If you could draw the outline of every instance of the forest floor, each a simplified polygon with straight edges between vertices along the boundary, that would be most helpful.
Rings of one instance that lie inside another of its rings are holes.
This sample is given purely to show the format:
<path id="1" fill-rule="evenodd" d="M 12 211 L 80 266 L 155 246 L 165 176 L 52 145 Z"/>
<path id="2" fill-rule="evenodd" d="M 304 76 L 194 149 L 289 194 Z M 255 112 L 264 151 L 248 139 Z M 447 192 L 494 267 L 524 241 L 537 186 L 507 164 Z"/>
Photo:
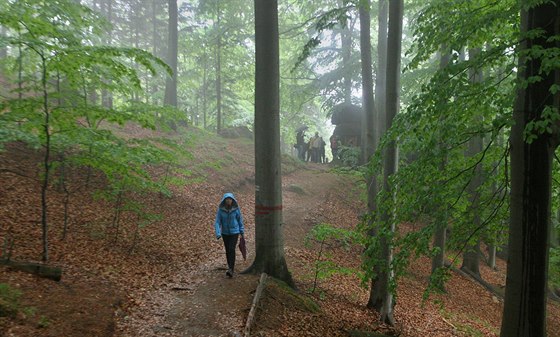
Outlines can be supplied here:
<path id="1" fill-rule="evenodd" d="M 172 197 L 149 194 L 130 194 L 131 198 L 145 202 L 146 210 L 163 213 L 163 218 L 140 227 L 134 214 L 123 213 L 118 225 L 113 224 L 113 204 L 92 197 L 94 191 L 103 186 L 104 180 L 76 170 L 67 174 L 71 192 L 67 236 L 63 239 L 63 193 L 53 185 L 49 192 L 49 264 L 63 268 L 62 279 L 57 282 L 0 266 L 0 282 L 18 291 L 17 312 L 13 317 L 0 317 L 0 336 L 113 336 L 117 337 L 150 336 L 232 336 L 243 331 L 260 275 L 239 274 L 251 264 L 254 251 L 254 190 L 253 143 L 242 139 L 226 140 L 198 133 L 189 167 L 192 172 L 188 184 L 174 187 Z M 453 274 L 446 287 L 447 294 L 433 294 L 424 302 L 423 297 L 430 269 L 430 260 L 421 257 L 412 263 L 406 276 L 399 283 L 394 328 L 379 324 L 376 313 L 366 308 L 368 290 L 362 286 L 358 276 L 361 248 L 330 240 L 322 244 L 306 238 L 314 226 L 323 223 L 350 229 L 356 225 L 364 208 L 359 177 L 335 174 L 328 165 L 303 164 L 286 159 L 283 169 L 283 207 L 285 251 L 288 265 L 298 290 L 290 291 L 279 282 L 269 281 L 258 308 L 251 336 L 368 336 L 366 332 L 405 336 L 499 336 L 503 300 L 469 278 L 457 273 Z M 3 258 L 8 253 L 14 261 L 39 261 L 41 254 L 40 206 L 38 172 L 41 155 L 20 145 L 10 145 L 0 156 L 0 239 Z M 245 262 L 238 253 L 235 276 L 230 280 L 225 274 L 225 256 L 222 243 L 214 238 L 213 225 L 217 205 L 223 192 L 235 192 L 245 218 L 249 255 Z M 505 263 L 499 260 L 496 270 L 481 266 L 482 277 L 499 291 L 505 284 Z M 558 303 L 548 303 L 548 336 L 560 336 L 560 308 Z M 347 273 L 325 277 L 315 269 L 319 260 L 323 266 L 332 263 L 346 268 Z M 133 136 L 145 137 L 144 132 L 133 128 L 127 131 Z M 413 230 L 416 224 L 403 224 L 401 230 Z M 7 291 L 0 287 L 0 299 Z"/>

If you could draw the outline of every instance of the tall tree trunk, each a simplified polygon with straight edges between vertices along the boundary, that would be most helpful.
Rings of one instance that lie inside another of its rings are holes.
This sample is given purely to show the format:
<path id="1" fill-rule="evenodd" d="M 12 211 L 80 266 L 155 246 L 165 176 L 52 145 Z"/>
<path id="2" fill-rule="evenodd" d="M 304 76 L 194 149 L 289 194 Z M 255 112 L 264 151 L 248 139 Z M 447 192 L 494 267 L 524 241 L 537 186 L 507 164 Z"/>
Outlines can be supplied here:
<path id="1" fill-rule="evenodd" d="M 0 50 L 0 59 L 3 59 L 7 57 L 7 47 L 1 47 Z M 6 30 L 4 26 L 0 26 L 0 36 L 6 36 Z"/>
<path id="2" fill-rule="evenodd" d="M 388 14 L 388 0 L 378 0 L 378 26 L 377 65 L 377 70 L 375 88 L 375 98 L 377 118 L 376 122 L 377 136 L 376 143 L 377 145 L 385 130 L 386 120 L 385 114 L 386 88 L 387 49 Z"/>
<path id="3" fill-rule="evenodd" d="M 481 221 L 480 212 L 480 199 L 478 190 L 482 184 L 482 166 L 480 162 L 474 170 L 474 174 L 468 187 L 471 215 L 472 213 L 472 227 L 471 231 L 475 232 L 475 240 L 473 244 L 468 244 L 463 254 L 463 261 L 461 269 L 480 279 L 480 235 L 476 234 L 480 232 Z M 468 142 L 468 156 L 473 157 L 482 152 L 483 146 L 483 140 L 480 135 L 476 135 Z M 483 79 L 482 69 L 472 69 L 469 80 L 473 83 L 480 83 Z M 481 52 L 480 48 L 469 50 L 469 59 L 473 59 Z"/>
<path id="4" fill-rule="evenodd" d="M 18 100 L 22 101 L 23 97 L 23 58 L 22 45 L 18 43 Z M 19 36 L 19 31 L 18 34 Z"/>
<path id="5" fill-rule="evenodd" d="M 362 84 L 362 102 L 365 118 L 362 128 L 362 137 L 363 156 L 364 162 L 368 162 L 375 150 L 376 144 L 375 119 L 376 115 L 373 92 L 373 80 L 372 67 L 371 44 L 370 19 L 370 0 L 365 0 L 359 8 L 360 26 L 360 48 L 361 62 Z M 370 179 L 369 189 L 373 187 Z M 376 194 L 371 196 L 375 199 Z M 373 192 L 377 192 L 375 187 Z"/>
<path id="6" fill-rule="evenodd" d="M 104 88 L 101 93 L 101 97 L 102 105 L 106 108 L 112 109 L 113 105 L 113 99 L 112 94 L 108 89 Z M 112 24 L 112 13 L 113 11 L 112 0 L 105 0 L 105 14 L 107 19 L 110 24 Z M 108 32 L 107 36 L 108 36 L 105 42 L 108 46 L 112 44 L 111 38 L 112 34 L 112 27 Z M 105 80 L 108 84 L 112 83 L 110 79 Z"/>
<path id="7" fill-rule="evenodd" d="M 44 122 L 43 126 L 45 141 L 45 151 L 43 161 L 43 168 L 44 168 L 41 187 L 41 207 L 42 241 L 43 245 L 42 258 L 42 262 L 47 262 L 49 257 L 48 225 L 47 193 L 50 180 L 51 163 L 50 156 L 51 147 L 50 114 L 48 105 L 47 70 L 46 59 L 44 55 L 40 53 L 42 72 L 41 82 L 42 86 Z"/>
<path id="8" fill-rule="evenodd" d="M 546 336 L 546 317 L 548 261 L 552 163 L 553 153 L 557 143 L 551 135 L 545 132 L 530 142 L 525 141 L 524 132 L 528 123 L 547 119 L 542 112 L 548 107 L 560 108 L 558 93 L 552 96 L 550 89 L 558 79 L 558 68 L 548 72 L 541 72 L 542 59 L 538 57 L 528 58 L 521 56 L 518 77 L 525 85 L 518 88 L 514 111 L 514 125 L 511 132 L 511 175 L 509 252 L 503 316 L 501 330 L 501 337 L 519 337 Z M 560 0 L 555 0 L 521 11 L 521 26 L 522 38 L 520 48 L 522 52 L 537 47 L 547 50 L 558 47 L 558 43 L 548 39 L 559 33 L 560 21 Z M 525 34 L 536 29 L 544 32 L 538 36 Z M 540 75 L 542 80 L 535 83 L 526 80 Z M 554 132 L 558 133 L 557 125 Z"/>
<path id="9" fill-rule="evenodd" d="M 207 128 L 207 107 L 208 85 L 208 66 L 206 48 L 204 48 L 203 70 L 202 96 L 203 123 L 203 127 L 205 131 Z"/>
<path id="10" fill-rule="evenodd" d="M 177 69 L 178 47 L 178 15 L 177 0 L 168 0 L 169 20 L 169 31 L 167 64 L 171 67 L 173 72 L 172 76 L 168 76 L 166 80 L 166 86 L 164 104 L 174 106 L 172 107 L 177 107 Z"/>
<path id="11" fill-rule="evenodd" d="M 386 75 L 387 41 L 388 3 L 386 0 L 379 0 L 378 4 L 379 8 L 378 17 L 378 54 L 377 71 L 375 91 L 375 103 L 377 103 L 377 109 L 375 110 L 377 114 L 376 122 L 374 128 L 376 129 L 374 143 L 376 147 L 385 129 L 385 125 L 380 124 L 386 119 L 380 117 L 385 111 Z M 382 308 L 384 299 L 384 286 L 382 281 L 384 273 L 381 265 L 377 264 L 374 267 L 370 288 L 370 292 L 367 307 L 374 309 L 379 312 Z M 377 209 L 376 198 L 379 189 L 377 180 L 374 175 L 369 181 L 368 190 L 368 212 L 372 216 Z M 369 234 L 373 237 L 377 237 L 377 229 L 372 229 Z"/>
<path id="12" fill-rule="evenodd" d="M 346 22 L 342 28 L 340 32 L 341 38 L 342 52 L 343 76 L 344 76 L 343 80 L 344 86 L 343 84 L 344 103 L 351 104 L 352 102 L 351 98 L 352 96 L 352 84 L 351 63 L 352 42 L 352 38 L 351 29 L 349 22 Z M 339 0 L 339 5 L 343 6 L 344 2 Z"/>
<path id="13" fill-rule="evenodd" d="M 158 38 L 157 31 L 157 10 L 156 6 L 157 2 L 156 0 L 152 0 L 152 19 L 151 17 L 152 23 L 152 53 L 154 56 L 158 56 L 157 53 Z M 151 93 L 152 101 L 151 103 L 155 105 L 157 104 L 157 101 L 155 93 L 159 90 L 158 89 L 157 81 L 153 80 L 152 79 Z"/>
<path id="14" fill-rule="evenodd" d="M 446 232 L 448 222 L 447 209 L 443 203 L 434 206 L 435 211 L 434 220 L 435 224 L 433 246 L 439 250 L 432 258 L 431 275 L 436 276 L 439 269 L 444 267 L 446 242 L 447 241 Z M 450 61 L 450 54 L 446 45 L 442 45 L 440 49 L 440 62 L 439 66 L 440 70 L 446 69 Z M 444 292 L 445 288 L 444 283 L 440 279 L 432 278 L 432 281 L 437 283 L 434 285 Z M 439 164 L 439 169 L 443 171 L 447 163 L 447 155 L 446 153 Z M 440 147 L 446 147 L 442 138 L 440 135 Z"/>
<path id="15" fill-rule="evenodd" d="M 221 71 L 221 51 L 222 47 L 221 26 L 221 14 L 220 10 L 219 1 L 216 2 L 217 10 L 217 29 L 218 34 L 217 38 L 216 57 L 216 110 L 217 108 L 216 124 L 217 134 L 220 134 L 222 125 L 222 108 Z"/>
<path id="16" fill-rule="evenodd" d="M 362 129 L 362 154 L 364 162 L 368 162 L 375 150 L 377 136 L 375 130 L 376 125 L 375 120 L 376 115 L 373 94 L 372 59 L 371 55 L 370 8 L 371 5 L 369 0 L 361 4 L 359 9 L 360 25 L 360 41 L 361 61 L 362 83 L 362 104 L 365 116 L 365 122 Z M 367 200 L 368 215 L 367 220 L 370 228 L 373 221 L 373 216 L 377 210 L 376 199 L 378 191 L 376 173 L 367 177 Z M 375 291 L 381 283 L 378 276 L 383 275 L 382 268 L 376 268 L 373 272 L 374 276 L 372 280 L 370 295 L 367 306 L 380 311 L 382 307 L 383 299 L 382 294 Z M 377 234 L 377 230 L 371 228 L 369 235 L 375 237 Z"/>
<path id="17" fill-rule="evenodd" d="M 399 109 L 401 50 L 402 29 L 403 17 L 403 0 L 392 0 L 389 5 L 388 45 L 387 64 L 386 121 L 386 127 L 388 131 L 391 128 L 393 120 Z M 383 282 L 387 286 L 384 290 L 384 298 L 383 306 L 380 313 L 382 322 L 389 324 L 394 325 L 394 305 L 393 296 L 389 288 L 390 279 L 393 277 L 391 268 L 392 256 L 392 250 L 390 242 L 387 238 L 383 238 L 382 247 L 383 260 L 386 262 L 386 271 Z M 384 178 L 383 187 L 389 197 L 394 193 L 389 182 L 391 176 L 396 172 L 397 166 L 397 149 L 394 140 L 386 148 L 384 160 Z M 389 224 L 389 230 L 394 233 L 395 227 L 393 216 L 389 210 L 384 210 L 381 214 L 381 221 L 385 224 Z"/>
<path id="18" fill-rule="evenodd" d="M 282 220 L 282 209 L 280 133 L 279 103 L 279 46 L 278 23 L 278 9 L 276 0 L 255 0 L 255 48 L 256 52 L 255 97 L 255 179 L 256 186 L 255 197 L 255 234 L 256 250 L 255 259 L 248 271 L 255 272 L 265 272 L 294 286 L 294 284 L 285 259 Z"/>

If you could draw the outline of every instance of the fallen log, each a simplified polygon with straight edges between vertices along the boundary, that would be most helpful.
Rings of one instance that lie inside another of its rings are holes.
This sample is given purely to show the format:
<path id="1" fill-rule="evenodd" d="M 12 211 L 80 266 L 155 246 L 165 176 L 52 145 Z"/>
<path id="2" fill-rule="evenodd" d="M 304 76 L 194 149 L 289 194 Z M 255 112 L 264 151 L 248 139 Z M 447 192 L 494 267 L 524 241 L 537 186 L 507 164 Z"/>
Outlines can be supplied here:
<path id="1" fill-rule="evenodd" d="M 491 284 L 487 282 L 480 277 L 471 273 L 467 270 L 460 269 L 455 267 L 450 263 L 446 260 L 445 266 L 451 269 L 464 277 L 473 281 L 477 283 L 483 287 L 491 293 L 498 298 L 503 300 L 504 296 L 503 292 L 504 291 L 500 292 L 498 287 Z"/>
<path id="2" fill-rule="evenodd" d="M 250 337 L 250 330 L 254 320 L 256 314 L 257 306 L 266 283 L 267 275 L 266 273 L 262 273 L 258 284 L 248 316 L 245 327 L 244 334 L 245 337 Z"/>
<path id="3" fill-rule="evenodd" d="M 58 267 L 51 266 L 39 263 L 29 262 L 20 262 L 9 260 L 2 259 L 4 260 L 0 260 L 0 264 L 7 266 L 12 269 L 25 272 L 56 281 L 60 281 L 62 273 L 62 268 Z"/>

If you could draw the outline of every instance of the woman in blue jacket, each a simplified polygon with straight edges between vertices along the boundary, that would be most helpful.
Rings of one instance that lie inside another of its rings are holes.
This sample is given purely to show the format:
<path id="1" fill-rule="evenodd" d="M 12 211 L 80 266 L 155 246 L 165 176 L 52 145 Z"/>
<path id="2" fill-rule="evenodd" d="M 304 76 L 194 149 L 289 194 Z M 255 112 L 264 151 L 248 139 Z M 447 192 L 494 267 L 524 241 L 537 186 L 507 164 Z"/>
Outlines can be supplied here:
<path id="1" fill-rule="evenodd" d="M 222 238 L 224 243 L 228 268 L 226 275 L 229 277 L 233 277 L 235 263 L 236 253 L 235 249 L 237 244 L 239 235 L 244 236 L 244 224 L 239 206 L 233 194 L 234 193 L 225 193 L 222 198 L 219 205 L 216 217 L 215 228 L 216 239 Z"/>

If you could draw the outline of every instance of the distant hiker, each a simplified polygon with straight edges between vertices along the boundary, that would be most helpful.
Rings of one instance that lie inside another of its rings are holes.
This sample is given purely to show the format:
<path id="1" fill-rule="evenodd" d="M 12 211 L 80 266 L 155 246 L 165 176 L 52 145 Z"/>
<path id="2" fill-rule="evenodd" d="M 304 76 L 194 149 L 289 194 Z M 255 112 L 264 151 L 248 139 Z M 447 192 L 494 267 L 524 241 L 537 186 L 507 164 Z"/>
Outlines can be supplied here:
<path id="1" fill-rule="evenodd" d="M 319 154 L 319 162 L 322 163 L 326 163 L 326 157 L 325 148 L 326 144 L 322 137 L 319 137 L 320 141 Z"/>
<path id="2" fill-rule="evenodd" d="M 305 140 L 305 130 L 302 130 L 296 133 L 296 148 L 298 151 L 298 158 L 301 160 L 305 160 L 306 145 Z"/>
<path id="3" fill-rule="evenodd" d="M 337 159 L 338 159 L 338 152 L 340 145 L 340 141 L 338 137 L 338 136 L 333 134 L 330 138 L 330 145 L 333 157 L 333 161 Z"/>
<path id="4" fill-rule="evenodd" d="M 317 163 L 320 161 L 320 152 L 321 142 L 323 142 L 322 138 L 319 136 L 318 132 L 316 132 L 314 137 L 310 139 L 311 157 L 311 161 Z"/>
<path id="5" fill-rule="evenodd" d="M 215 228 L 216 239 L 223 239 L 228 267 L 226 274 L 229 278 L 233 277 L 236 253 L 236 247 L 239 235 L 244 236 L 244 224 L 239 206 L 233 194 L 234 193 L 225 193 L 222 198 L 219 205 L 216 217 Z"/>

